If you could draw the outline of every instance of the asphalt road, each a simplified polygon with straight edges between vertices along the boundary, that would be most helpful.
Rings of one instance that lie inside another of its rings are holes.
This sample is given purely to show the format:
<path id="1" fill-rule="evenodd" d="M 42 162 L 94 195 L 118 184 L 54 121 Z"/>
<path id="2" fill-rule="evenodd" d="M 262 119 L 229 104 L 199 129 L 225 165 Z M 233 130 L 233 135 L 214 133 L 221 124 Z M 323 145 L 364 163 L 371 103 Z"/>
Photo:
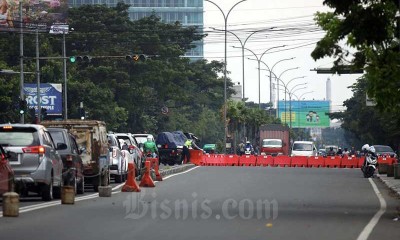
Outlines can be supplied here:
<path id="1" fill-rule="evenodd" d="M 400 223 L 392 220 L 397 215 L 396 208 L 400 206 L 400 200 L 392 196 L 387 188 L 377 180 L 370 181 L 363 178 L 360 169 L 324 169 L 290 168 L 234 167 L 198 167 L 188 172 L 170 177 L 161 182 L 156 183 L 156 188 L 142 188 L 142 193 L 120 193 L 117 189 L 111 198 L 88 197 L 79 201 L 74 205 L 57 205 L 23 213 L 17 218 L 0 218 L 0 232 L 3 239 L 61 239 L 130 239 L 260 239 L 385 239 L 400 239 Z M 377 186 L 384 200 L 380 201 L 372 186 Z M 380 210 L 383 215 L 370 221 Z M 374 220 L 378 220 L 376 226 L 372 224 Z"/>

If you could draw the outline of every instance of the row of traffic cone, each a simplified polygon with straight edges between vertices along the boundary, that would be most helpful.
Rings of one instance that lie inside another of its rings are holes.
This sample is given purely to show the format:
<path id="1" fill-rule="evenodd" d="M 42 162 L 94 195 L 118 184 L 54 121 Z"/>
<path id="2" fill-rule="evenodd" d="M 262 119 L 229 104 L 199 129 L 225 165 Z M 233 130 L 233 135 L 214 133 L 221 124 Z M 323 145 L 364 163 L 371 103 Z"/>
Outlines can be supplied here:
<path id="1" fill-rule="evenodd" d="M 155 183 L 151 177 L 150 172 L 151 167 L 153 166 L 155 171 L 156 181 L 162 181 L 162 177 L 160 173 L 159 172 L 159 165 L 158 158 L 147 158 L 145 162 L 145 171 L 141 179 L 139 186 L 136 182 L 135 177 L 136 179 L 135 172 L 135 165 L 132 163 L 128 163 L 128 176 L 126 181 L 121 191 L 124 192 L 139 192 L 141 191 L 140 187 L 155 187 Z"/>

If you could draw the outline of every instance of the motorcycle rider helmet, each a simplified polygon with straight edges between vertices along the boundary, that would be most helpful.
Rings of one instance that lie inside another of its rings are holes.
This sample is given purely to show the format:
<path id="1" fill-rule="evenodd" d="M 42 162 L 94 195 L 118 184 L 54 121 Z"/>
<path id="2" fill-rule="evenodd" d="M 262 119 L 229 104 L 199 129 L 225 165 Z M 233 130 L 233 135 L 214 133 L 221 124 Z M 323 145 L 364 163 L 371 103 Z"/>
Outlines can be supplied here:
<path id="1" fill-rule="evenodd" d="M 369 151 L 370 147 L 369 144 L 366 144 L 362 146 L 362 150 L 365 151 Z"/>
<path id="2" fill-rule="evenodd" d="M 152 141 L 152 138 L 149 134 L 147 137 L 147 141 Z"/>
<path id="3" fill-rule="evenodd" d="M 246 144 L 250 144 L 250 141 L 246 141 Z"/>
<path id="4" fill-rule="evenodd" d="M 370 146 L 368 151 L 372 152 L 373 153 L 377 152 L 376 151 L 374 147 L 375 146 Z"/>

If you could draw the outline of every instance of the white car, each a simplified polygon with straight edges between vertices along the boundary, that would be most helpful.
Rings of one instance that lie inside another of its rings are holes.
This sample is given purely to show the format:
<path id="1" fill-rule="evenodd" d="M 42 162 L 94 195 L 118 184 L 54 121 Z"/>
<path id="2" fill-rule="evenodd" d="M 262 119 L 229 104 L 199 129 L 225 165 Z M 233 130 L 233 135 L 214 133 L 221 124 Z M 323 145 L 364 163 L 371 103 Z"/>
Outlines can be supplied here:
<path id="1" fill-rule="evenodd" d="M 317 156 L 317 150 L 315 144 L 311 141 L 295 141 L 292 146 L 291 152 L 291 156 Z"/>

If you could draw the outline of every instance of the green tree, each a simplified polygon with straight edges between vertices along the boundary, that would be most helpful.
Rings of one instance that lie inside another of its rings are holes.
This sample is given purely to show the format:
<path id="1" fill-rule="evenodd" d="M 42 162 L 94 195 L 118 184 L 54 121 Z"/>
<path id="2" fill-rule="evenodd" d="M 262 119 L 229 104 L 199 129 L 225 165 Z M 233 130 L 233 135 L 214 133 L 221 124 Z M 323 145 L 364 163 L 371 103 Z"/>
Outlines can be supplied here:
<path id="1" fill-rule="evenodd" d="M 334 12 L 321 13 L 317 13 L 315 18 L 318 25 L 322 27 L 326 32 L 325 36 L 318 42 L 316 47 L 312 53 L 312 58 L 317 59 L 329 56 L 335 58 L 335 69 L 338 70 L 344 65 L 351 65 L 355 68 L 361 68 L 365 70 L 366 90 L 370 97 L 375 97 L 379 109 L 383 111 L 390 112 L 399 113 L 400 94 L 398 92 L 400 85 L 398 78 L 400 71 L 399 67 L 400 61 L 400 53 L 399 37 L 400 22 L 396 17 L 399 7 L 399 2 L 396 0 L 386 0 L 382 1 L 366 0 L 362 1 L 356 0 L 325 0 L 324 4 L 334 9 Z M 350 47 L 356 51 L 352 55 L 350 50 L 341 46 L 340 41 L 345 41 L 346 46 Z M 351 56 L 354 57 L 349 62 L 348 58 Z"/>

